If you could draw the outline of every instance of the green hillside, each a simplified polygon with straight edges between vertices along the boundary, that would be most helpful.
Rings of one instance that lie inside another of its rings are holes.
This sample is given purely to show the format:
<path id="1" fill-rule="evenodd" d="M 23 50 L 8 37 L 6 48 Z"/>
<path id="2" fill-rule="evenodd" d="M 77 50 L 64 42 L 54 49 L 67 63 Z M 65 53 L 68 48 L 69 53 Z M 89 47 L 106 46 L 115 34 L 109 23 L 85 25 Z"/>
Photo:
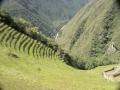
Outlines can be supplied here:
<path id="1" fill-rule="evenodd" d="M 39 41 L 33 39 L 27 35 L 18 31 L 18 30 L 11 26 L 7 24 L 3 21 L 3 17 L 1 17 L 0 20 L 0 90 L 117 90 L 119 86 L 119 82 L 109 82 L 103 78 L 102 72 L 106 70 L 116 65 L 100 67 L 95 69 L 86 71 L 80 70 L 75 69 L 67 65 L 61 60 L 56 52 L 52 49 L 43 43 Z"/>
<path id="2" fill-rule="evenodd" d="M 119 56 L 120 56 L 119 50 L 120 48 L 120 39 L 119 41 L 120 35 L 120 26 L 119 28 L 120 22 L 120 1 L 118 0 L 91 0 L 89 4 L 82 8 L 66 25 L 64 25 L 62 29 L 61 29 L 57 38 L 56 41 L 63 49 L 74 57 L 77 63 L 79 63 L 77 66 L 81 68 L 81 64 L 80 64 L 82 62 L 83 64 L 87 62 L 87 63 L 93 65 L 90 67 L 87 68 L 93 68 L 100 65 L 104 65 L 114 63 L 118 63 L 120 60 Z M 113 49 L 110 49 L 112 42 L 114 44 L 113 47 L 114 45 Z M 87 65 L 83 65 L 84 67 Z M 115 48 L 115 52 L 114 50 Z M 83 61 L 81 61 L 82 59 Z"/>

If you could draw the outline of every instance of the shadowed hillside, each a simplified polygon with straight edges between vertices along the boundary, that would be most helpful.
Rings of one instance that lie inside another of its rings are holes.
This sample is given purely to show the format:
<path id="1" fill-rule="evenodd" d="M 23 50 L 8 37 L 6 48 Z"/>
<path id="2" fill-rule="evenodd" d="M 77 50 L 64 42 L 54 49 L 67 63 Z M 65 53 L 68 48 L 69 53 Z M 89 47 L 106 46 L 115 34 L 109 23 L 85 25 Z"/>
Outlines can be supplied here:
<path id="1" fill-rule="evenodd" d="M 79 9 L 81 7 L 86 3 L 87 3 L 87 0 L 75 0 L 77 1 L 71 0 L 26 0 L 28 1 L 24 0 L 3 0 L 2 5 L 1 3 L 1 8 L 2 8 L 8 11 L 11 15 L 11 16 L 15 16 L 24 18 L 28 20 L 33 24 L 40 28 L 41 31 L 45 34 L 49 36 L 53 36 L 57 31 L 55 29 L 60 25 L 68 21 Z"/>

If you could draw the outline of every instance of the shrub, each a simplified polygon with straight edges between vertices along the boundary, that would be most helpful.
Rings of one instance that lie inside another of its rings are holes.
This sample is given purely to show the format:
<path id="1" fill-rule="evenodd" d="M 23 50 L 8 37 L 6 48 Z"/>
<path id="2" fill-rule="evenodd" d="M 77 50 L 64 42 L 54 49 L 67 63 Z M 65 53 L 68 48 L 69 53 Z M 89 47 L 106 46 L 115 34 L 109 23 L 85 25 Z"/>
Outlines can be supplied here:
<path id="1" fill-rule="evenodd" d="M 98 57 L 84 57 L 76 58 L 78 57 L 74 58 L 71 59 L 73 60 L 69 61 L 73 63 L 71 63 L 72 65 L 70 66 L 73 66 L 79 69 L 85 70 L 89 70 L 99 66 L 109 65 L 112 64 L 116 64 L 120 63 L 120 52 L 115 52 L 117 53 L 109 54 L 111 55 L 105 54 Z"/>
<path id="2" fill-rule="evenodd" d="M 38 34 L 39 34 L 38 27 L 28 27 L 24 30 L 26 30 L 26 33 L 32 36 L 34 36 Z"/>
<path id="3" fill-rule="evenodd" d="M 93 39 L 92 48 L 91 46 L 90 56 L 94 56 L 93 57 L 95 56 L 96 57 L 102 54 L 102 55 L 106 53 L 105 52 L 107 48 L 106 49 L 107 44 L 111 41 L 112 37 L 112 33 L 113 21 L 115 17 L 114 12 L 115 11 L 113 7 L 111 10 L 107 12 L 105 17 L 103 21 L 104 24 L 103 29 L 104 29 L 100 34 L 96 34 L 95 38 Z"/>
<path id="4" fill-rule="evenodd" d="M 87 19 L 85 19 L 81 24 L 79 28 L 75 33 L 72 38 L 69 49 L 71 50 L 74 45 L 80 37 L 83 32 L 84 30 L 85 32 L 85 25 L 87 21 Z"/>

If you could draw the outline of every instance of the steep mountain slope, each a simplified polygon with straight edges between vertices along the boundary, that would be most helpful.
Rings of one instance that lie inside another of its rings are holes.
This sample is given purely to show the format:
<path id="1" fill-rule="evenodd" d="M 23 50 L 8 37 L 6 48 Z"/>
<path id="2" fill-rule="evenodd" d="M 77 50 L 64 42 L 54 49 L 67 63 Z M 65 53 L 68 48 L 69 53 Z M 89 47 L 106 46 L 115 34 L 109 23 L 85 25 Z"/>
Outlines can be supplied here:
<path id="1" fill-rule="evenodd" d="M 120 35 L 120 26 L 119 28 L 120 22 L 120 1 L 118 0 L 92 0 L 92 1 L 78 12 L 71 20 L 68 24 L 64 25 L 62 29 L 60 31 L 58 36 L 56 40 L 61 47 L 68 52 L 71 52 L 69 53 L 73 55 L 72 56 L 80 58 L 88 57 L 89 60 L 91 56 L 92 57 L 100 57 L 104 55 L 108 52 L 108 49 L 112 43 L 114 43 L 113 45 L 116 52 L 112 54 L 112 55 L 116 53 L 117 53 L 118 56 L 117 56 L 115 56 L 119 58 L 113 58 L 119 61 L 120 60 L 119 55 L 120 55 L 118 51 L 119 51 L 120 45 L 120 39 L 119 41 Z M 111 54 L 113 48 L 110 53 Z M 110 56 L 112 56 L 111 55 L 107 55 Z M 106 60 L 109 61 L 109 60 L 110 59 Z"/>
<path id="2" fill-rule="evenodd" d="M 2 0 L 2 5 L 0 6 L 10 12 L 11 16 L 17 16 L 25 18 L 28 20 L 32 21 L 33 24 L 39 27 L 41 31 L 45 34 L 49 35 L 53 34 L 54 35 L 53 29 L 55 31 L 54 29 L 60 25 L 60 24 L 65 22 L 69 20 L 76 12 L 77 11 L 78 11 L 80 7 L 84 5 L 87 1 L 88 0 L 75 0 L 77 1 L 71 0 L 26 0 L 28 1 L 24 0 Z"/>
<path id="3" fill-rule="evenodd" d="M 46 32 L 47 30 L 49 35 L 50 33 L 50 32 L 53 28 L 52 29 L 52 24 L 50 22 L 50 18 L 49 20 L 46 16 L 45 17 L 43 13 L 39 13 L 36 11 L 38 10 L 33 7 L 34 6 L 30 6 L 31 4 L 31 0 L 29 3 L 27 0 L 27 2 L 23 0 L 23 2 L 22 2 L 19 0 L 3 0 L 1 6 L 3 8 L 7 10 L 11 15 L 12 16 L 21 17 L 26 19 L 30 21 L 35 25 L 39 27 L 41 31 L 42 30 Z"/>
<path id="4" fill-rule="evenodd" d="M 116 90 L 118 87 L 118 83 L 114 82 L 108 82 L 104 80 L 102 76 L 101 76 L 103 71 L 108 69 L 109 68 L 114 67 L 112 66 L 101 67 L 91 70 L 85 71 L 81 70 L 77 70 L 68 66 L 61 60 L 60 59 L 57 53 L 52 49 L 40 41 L 38 41 L 30 37 L 25 34 L 20 32 L 6 23 L 3 17 L 0 17 L 0 90 L 96 90 Z"/>

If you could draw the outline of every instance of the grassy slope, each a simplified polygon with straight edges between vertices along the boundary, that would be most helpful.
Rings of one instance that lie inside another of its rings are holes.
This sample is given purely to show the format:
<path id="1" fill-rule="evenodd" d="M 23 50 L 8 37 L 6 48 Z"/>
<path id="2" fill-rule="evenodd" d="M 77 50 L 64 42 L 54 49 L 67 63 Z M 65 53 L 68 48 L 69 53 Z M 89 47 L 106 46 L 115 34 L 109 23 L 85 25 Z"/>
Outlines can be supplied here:
<path id="1" fill-rule="evenodd" d="M 103 79 L 102 72 L 107 69 L 112 67 L 114 66 L 109 66 L 101 67 L 91 70 L 86 71 L 78 70 L 72 68 L 63 63 L 57 56 L 57 54 L 53 53 L 55 52 L 42 44 L 43 43 L 38 44 L 36 41 L 32 42 L 32 39 L 23 34 L 19 33 L 5 24 L 0 23 L 0 88 L 4 90 L 114 90 L 118 87 L 118 83 L 116 82 L 109 82 Z"/>
<path id="2" fill-rule="evenodd" d="M 67 24 L 61 29 L 62 33 L 58 38 L 57 40 L 56 40 L 61 47 L 67 51 L 71 51 L 72 54 L 78 56 L 89 56 L 92 48 L 93 42 L 94 44 L 94 39 L 99 38 L 100 38 L 101 33 L 104 33 L 106 29 L 104 28 L 106 27 L 110 27 L 111 31 L 112 29 L 112 35 L 107 37 L 112 38 L 112 39 L 107 42 L 105 46 L 106 47 L 111 42 L 115 42 L 116 46 L 120 47 L 119 39 L 118 39 L 120 35 L 119 31 L 119 27 L 120 17 L 119 19 L 120 14 L 119 11 L 120 11 L 119 7 L 120 5 L 117 3 L 113 3 L 119 0 L 92 0 L 92 1 L 78 12 L 71 20 L 68 24 Z M 113 19 L 110 21 L 106 20 L 105 22 L 105 18 L 109 18 L 111 17 Z M 113 15 L 113 18 L 112 16 L 109 15 Z M 75 34 L 78 33 L 80 34 Z M 109 24 L 110 26 L 108 26 Z M 113 23 L 110 23 L 111 22 Z M 108 32 L 109 34 L 109 31 Z M 104 40 L 104 37 L 103 38 Z"/>
<path id="3" fill-rule="evenodd" d="M 116 90 L 117 86 L 118 88 L 118 83 L 114 82 L 109 82 L 103 79 L 102 73 L 103 71 L 108 69 L 114 66 L 109 66 L 101 67 L 88 71 L 76 70 L 67 66 L 63 63 L 58 60 L 42 59 L 43 58 L 36 59 L 27 55 L 23 53 L 17 53 L 17 56 L 18 54 L 20 58 L 18 59 L 8 56 L 7 55 L 8 51 L 9 53 L 9 49 L 4 47 L 0 46 L 0 84 L 3 89 L 4 90 Z M 12 51 L 10 52 L 16 52 L 14 51 L 10 50 Z"/>

